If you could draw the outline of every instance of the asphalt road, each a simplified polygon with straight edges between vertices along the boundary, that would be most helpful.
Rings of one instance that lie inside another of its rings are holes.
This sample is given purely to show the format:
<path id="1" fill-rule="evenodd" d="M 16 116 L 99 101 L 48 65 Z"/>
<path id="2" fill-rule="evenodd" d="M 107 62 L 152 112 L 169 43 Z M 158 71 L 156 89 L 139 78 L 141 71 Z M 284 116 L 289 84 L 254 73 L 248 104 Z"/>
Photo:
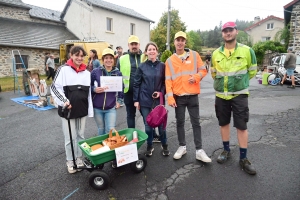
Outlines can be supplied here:
<path id="1" fill-rule="evenodd" d="M 300 199 L 300 106 L 300 87 L 294 90 L 279 86 L 267 86 L 259 85 L 256 79 L 251 80 L 249 103 L 250 111 L 248 157 L 257 170 L 257 176 L 251 176 L 242 171 L 238 165 L 239 151 L 235 129 L 231 130 L 231 148 L 233 152 L 232 158 L 226 163 L 221 165 L 217 163 L 216 159 L 222 148 L 222 144 L 216 117 L 214 113 L 214 92 L 212 88 L 212 79 L 207 75 L 201 84 L 200 107 L 203 147 L 214 162 L 206 164 L 196 160 L 191 126 L 188 115 L 186 113 L 186 125 L 187 153 L 182 159 L 174 161 L 172 157 L 178 146 L 174 114 L 174 110 L 170 107 L 167 130 L 167 137 L 171 154 L 168 158 L 161 155 L 160 144 L 154 144 L 155 149 L 152 157 L 148 159 L 148 164 L 144 172 L 135 175 L 127 165 L 114 170 L 107 163 L 103 170 L 108 173 L 112 183 L 107 190 L 99 191 L 92 189 L 88 184 L 89 171 L 84 171 L 73 174 L 68 174 L 65 162 L 64 143 L 60 120 L 55 109 L 47 111 L 39 111 L 17 104 L 9 99 L 25 95 L 6 91 L 0 94 L 0 178 L 0 199 L 120 199 L 167 199 L 171 200 L 184 199 L 283 199 Z M 88 138 L 97 135 L 96 125 L 93 119 L 88 118 L 85 135 Z M 126 117 L 125 106 L 118 111 L 117 124 L 117 129 L 126 128 Z M 143 129 L 142 117 L 138 114 L 136 120 L 137 128 Z M 139 149 L 141 153 L 145 151 L 146 144 Z"/>

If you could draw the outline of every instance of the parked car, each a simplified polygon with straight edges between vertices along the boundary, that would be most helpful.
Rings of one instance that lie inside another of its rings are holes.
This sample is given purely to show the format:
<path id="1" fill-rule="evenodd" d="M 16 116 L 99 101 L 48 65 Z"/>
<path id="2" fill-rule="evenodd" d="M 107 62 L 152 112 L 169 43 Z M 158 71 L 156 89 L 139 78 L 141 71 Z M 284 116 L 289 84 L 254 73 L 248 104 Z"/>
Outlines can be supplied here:
<path id="1" fill-rule="evenodd" d="M 272 61 L 272 65 L 276 65 L 279 67 L 277 68 L 282 67 L 284 66 L 285 59 L 286 57 L 286 53 L 284 53 L 280 55 L 273 58 Z M 300 73 L 300 55 L 297 55 L 296 66 L 295 73 Z"/>

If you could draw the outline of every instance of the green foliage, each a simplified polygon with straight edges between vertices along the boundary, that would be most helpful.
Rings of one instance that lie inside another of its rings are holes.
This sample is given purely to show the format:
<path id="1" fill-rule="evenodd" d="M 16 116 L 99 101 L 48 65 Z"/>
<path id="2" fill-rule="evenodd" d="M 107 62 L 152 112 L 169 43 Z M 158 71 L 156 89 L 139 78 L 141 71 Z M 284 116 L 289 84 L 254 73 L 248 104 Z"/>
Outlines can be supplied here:
<path id="1" fill-rule="evenodd" d="M 254 24 L 254 22 L 253 21 L 249 21 L 239 20 L 237 19 L 235 22 L 237 26 L 237 29 L 240 31 L 238 32 L 243 31 L 250 26 Z"/>
<path id="2" fill-rule="evenodd" d="M 269 40 L 271 41 L 259 42 L 253 45 L 253 47 L 252 47 L 255 52 L 257 60 L 257 64 L 260 65 L 264 64 L 263 63 L 263 60 L 266 52 L 268 51 L 270 53 L 281 53 L 285 52 L 285 48 L 286 49 L 280 42 L 273 41 Z"/>
<path id="3" fill-rule="evenodd" d="M 165 50 L 162 54 L 160 60 L 162 61 L 160 62 L 165 62 L 172 54 L 173 53 L 169 50 Z"/>
<path id="4" fill-rule="evenodd" d="M 150 35 L 151 41 L 154 41 L 158 46 L 160 52 L 162 52 L 166 49 L 167 37 L 167 26 L 168 16 L 168 12 L 164 12 L 158 23 L 156 27 L 152 30 Z M 173 40 L 174 42 L 174 38 L 175 34 L 179 31 L 186 31 L 186 26 L 184 22 L 182 22 L 180 17 L 179 16 L 179 11 L 174 9 L 170 11 L 170 15 L 171 19 L 170 20 L 171 24 L 170 29 L 170 47 L 171 51 L 175 51 Z M 190 44 L 188 42 L 187 46 L 188 48 Z"/>
<path id="5" fill-rule="evenodd" d="M 196 31 L 190 31 L 187 33 L 188 37 L 189 48 L 200 53 L 202 49 L 201 48 L 202 44 L 202 40 L 200 34 L 200 30 Z"/>
<path id="6" fill-rule="evenodd" d="M 275 41 L 280 42 L 282 42 L 283 40 L 284 44 L 285 49 L 287 49 L 289 44 L 289 40 L 291 36 L 291 34 L 289 28 L 289 24 L 282 29 L 278 31 L 275 35 Z"/>

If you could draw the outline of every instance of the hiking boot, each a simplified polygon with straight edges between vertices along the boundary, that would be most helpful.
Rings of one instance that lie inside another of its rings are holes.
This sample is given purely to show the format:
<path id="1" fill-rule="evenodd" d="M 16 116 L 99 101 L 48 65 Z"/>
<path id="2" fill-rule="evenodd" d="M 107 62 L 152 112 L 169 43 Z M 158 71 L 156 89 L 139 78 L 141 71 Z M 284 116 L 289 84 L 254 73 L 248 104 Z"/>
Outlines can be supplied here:
<path id="1" fill-rule="evenodd" d="M 79 156 L 76 160 L 76 162 L 77 168 L 84 167 L 85 166 L 83 162 L 82 158 L 79 158 Z M 81 171 L 83 169 L 77 169 L 77 171 Z"/>
<path id="2" fill-rule="evenodd" d="M 162 150 L 162 155 L 167 156 L 171 155 L 170 154 L 169 150 L 168 149 L 168 145 L 166 144 L 161 146 Z"/>
<path id="3" fill-rule="evenodd" d="M 147 145 L 147 151 L 145 153 L 146 156 L 148 157 L 152 156 L 152 153 L 154 150 L 153 146 L 151 146 Z"/>
<path id="4" fill-rule="evenodd" d="M 74 165 L 72 160 L 68 160 L 66 164 L 67 164 L 68 172 L 72 174 L 78 172 L 76 171 L 78 170 L 74 169 Z"/>
<path id="5" fill-rule="evenodd" d="M 196 150 L 196 159 L 202 161 L 202 162 L 206 162 L 207 163 L 212 161 L 207 155 L 203 149 L 199 149 L 201 150 Z"/>
<path id="6" fill-rule="evenodd" d="M 186 146 L 180 146 L 176 152 L 173 157 L 175 159 L 180 159 L 185 153 L 186 155 Z"/>
<path id="7" fill-rule="evenodd" d="M 231 157 L 231 155 L 230 151 L 227 151 L 225 150 L 218 156 L 217 161 L 218 163 L 222 164 L 227 161 L 227 159 Z"/>
<path id="8" fill-rule="evenodd" d="M 239 163 L 240 165 L 245 172 L 251 175 L 255 175 L 256 173 L 256 171 L 253 165 L 251 165 L 250 161 L 246 158 L 242 159 L 239 161 Z"/>
<path id="9" fill-rule="evenodd" d="M 288 88 L 295 89 L 295 85 L 291 85 L 286 88 Z"/>

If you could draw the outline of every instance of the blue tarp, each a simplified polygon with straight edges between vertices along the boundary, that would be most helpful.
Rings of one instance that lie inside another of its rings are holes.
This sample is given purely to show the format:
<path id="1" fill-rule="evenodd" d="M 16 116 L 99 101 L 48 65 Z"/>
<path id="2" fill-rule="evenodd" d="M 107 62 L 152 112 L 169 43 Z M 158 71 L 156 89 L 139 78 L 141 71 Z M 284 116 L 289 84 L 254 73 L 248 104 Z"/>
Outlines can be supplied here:
<path id="1" fill-rule="evenodd" d="M 24 100 L 37 100 L 40 98 L 37 96 L 26 96 L 24 97 L 12 98 L 11 100 L 19 104 L 21 104 L 28 107 L 38 110 L 42 111 L 47 110 L 49 110 L 54 108 L 56 107 L 49 104 L 47 105 L 49 106 L 43 107 L 39 107 L 33 104 L 28 104 L 24 103 Z"/>

